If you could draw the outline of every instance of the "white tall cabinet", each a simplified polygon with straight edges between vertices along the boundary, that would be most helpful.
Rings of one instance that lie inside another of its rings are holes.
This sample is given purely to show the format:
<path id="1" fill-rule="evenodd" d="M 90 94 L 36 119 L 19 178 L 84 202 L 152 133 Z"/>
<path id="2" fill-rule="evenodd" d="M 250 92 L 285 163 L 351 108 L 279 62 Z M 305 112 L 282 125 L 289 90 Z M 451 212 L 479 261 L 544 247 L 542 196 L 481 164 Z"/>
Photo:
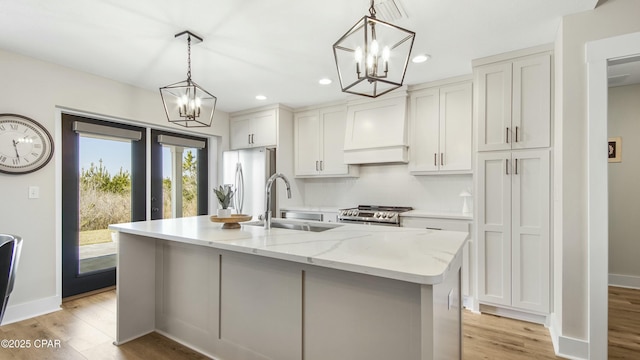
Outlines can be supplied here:
<path id="1" fill-rule="evenodd" d="M 550 180 L 549 149 L 514 152 L 487 152 L 478 155 L 478 189 L 481 194 L 478 200 L 478 265 L 480 275 L 478 279 L 478 293 L 480 301 L 543 313 L 549 312 L 550 272 L 550 218 L 548 210 L 550 203 Z"/>
<path id="2" fill-rule="evenodd" d="M 344 160 L 344 141 L 347 113 L 346 105 L 334 105 L 294 113 L 294 165 L 296 177 L 323 177 L 358 176 L 358 165 L 347 165 Z"/>
<path id="3" fill-rule="evenodd" d="M 469 79 L 464 81 L 412 91 L 410 98 L 410 117 L 411 135 L 410 158 L 409 169 L 412 174 L 423 175 L 446 173 L 471 173 L 472 169 L 472 83 Z"/>
<path id="4" fill-rule="evenodd" d="M 551 145 L 551 111 L 552 47 L 542 46 L 474 61 L 476 150 L 475 199 L 478 277 L 477 292 L 481 312 L 488 307 L 494 312 L 541 322 L 545 321 L 550 311 L 551 267 L 551 188 L 552 176 L 550 163 Z"/>

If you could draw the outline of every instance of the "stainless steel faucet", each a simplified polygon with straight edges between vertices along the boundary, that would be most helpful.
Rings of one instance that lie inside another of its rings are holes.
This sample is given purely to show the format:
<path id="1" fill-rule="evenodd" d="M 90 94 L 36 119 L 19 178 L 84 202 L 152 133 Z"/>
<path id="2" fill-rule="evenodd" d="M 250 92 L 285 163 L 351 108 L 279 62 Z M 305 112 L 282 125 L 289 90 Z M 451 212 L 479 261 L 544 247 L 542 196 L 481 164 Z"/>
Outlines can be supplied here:
<path id="1" fill-rule="evenodd" d="M 288 198 L 291 198 L 290 184 L 286 176 L 281 173 L 276 173 L 271 176 L 268 180 L 266 184 L 265 191 L 265 206 L 264 229 L 271 229 L 271 216 L 272 216 L 270 208 L 271 196 L 271 188 L 273 184 L 277 178 L 281 178 L 285 182 L 287 193 Z"/>

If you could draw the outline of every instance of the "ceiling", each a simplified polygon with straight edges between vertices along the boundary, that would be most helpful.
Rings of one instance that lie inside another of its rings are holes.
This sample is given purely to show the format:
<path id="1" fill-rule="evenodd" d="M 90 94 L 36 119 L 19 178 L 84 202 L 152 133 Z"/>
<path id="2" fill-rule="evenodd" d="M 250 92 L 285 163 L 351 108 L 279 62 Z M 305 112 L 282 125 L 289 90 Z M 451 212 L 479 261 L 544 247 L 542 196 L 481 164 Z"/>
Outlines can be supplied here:
<path id="1" fill-rule="evenodd" d="M 186 41 L 173 38 L 176 33 L 187 29 L 204 38 L 203 42 L 192 46 L 192 76 L 194 81 L 218 97 L 217 109 L 231 112 L 274 103 L 297 107 L 345 99 L 337 79 L 331 45 L 368 12 L 369 0 L 179 0 L 0 0 L 0 48 L 155 91 L 162 86 L 186 79 Z M 593 9 L 598 0 L 396 0 L 407 16 L 391 22 L 417 33 L 412 54 L 429 53 L 433 58 L 422 64 L 410 63 L 405 80 L 408 85 L 471 73 L 471 59 L 553 42 L 562 16 Z M 321 86 L 317 81 L 324 77 L 332 78 L 333 84 Z M 266 96 L 264 102 L 254 99 L 259 94 Z"/>
<path id="2" fill-rule="evenodd" d="M 633 56 L 620 59 L 610 60 L 608 64 L 608 83 L 609 87 L 625 86 L 640 83 L 640 56 Z"/>

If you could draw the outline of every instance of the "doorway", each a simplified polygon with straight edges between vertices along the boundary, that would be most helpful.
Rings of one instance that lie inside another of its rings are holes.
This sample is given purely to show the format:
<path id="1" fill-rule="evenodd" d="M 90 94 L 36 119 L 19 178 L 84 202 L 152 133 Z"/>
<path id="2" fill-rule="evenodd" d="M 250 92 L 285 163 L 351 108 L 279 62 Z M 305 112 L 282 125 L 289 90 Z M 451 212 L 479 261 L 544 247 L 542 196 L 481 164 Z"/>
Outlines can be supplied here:
<path id="1" fill-rule="evenodd" d="M 62 147 L 62 296 L 66 297 L 115 285 L 116 273 L 116 240 L 107 227 L 112 223 L 146 220 L 146 129 L 134 126 L 115 123 L 67 114 L 62 114 L 62 125 L 61 129 Z"/>
<path id="2" fill-rule="evenodd" d="M 593 358 L 606 358 L 607 350 L 608 294 L 608 189 L 607 152 L 603 150 L 607 141 L 607 124 L 608 86 L 607 82 L 608 64 L 610 60 L 632 57 L 640 54 L 640 33 L 634 33 L 586 43 L 586 51 L 588 90 L 587 108 L 588 112 L 588 140 L 587 144 L 588 158 L 588 187 L 587 191 L 588 207 L 588 274 L 589 356 Z"/>

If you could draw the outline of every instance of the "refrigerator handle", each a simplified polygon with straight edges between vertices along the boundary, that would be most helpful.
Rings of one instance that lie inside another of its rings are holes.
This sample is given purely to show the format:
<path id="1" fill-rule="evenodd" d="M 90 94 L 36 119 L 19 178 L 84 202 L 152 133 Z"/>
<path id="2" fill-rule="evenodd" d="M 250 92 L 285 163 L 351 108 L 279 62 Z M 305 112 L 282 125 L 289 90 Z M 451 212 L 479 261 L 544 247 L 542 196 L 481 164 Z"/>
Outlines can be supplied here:
<path id="1" fill-rule="evenodd" d="M 236 167 L 235 184 L 236 190 L 236 194 L 235 201 L 237 213 L 241 214 L 243 209 L 244 201 L 244 177 L 241 163 L 238 163 Z"/>

